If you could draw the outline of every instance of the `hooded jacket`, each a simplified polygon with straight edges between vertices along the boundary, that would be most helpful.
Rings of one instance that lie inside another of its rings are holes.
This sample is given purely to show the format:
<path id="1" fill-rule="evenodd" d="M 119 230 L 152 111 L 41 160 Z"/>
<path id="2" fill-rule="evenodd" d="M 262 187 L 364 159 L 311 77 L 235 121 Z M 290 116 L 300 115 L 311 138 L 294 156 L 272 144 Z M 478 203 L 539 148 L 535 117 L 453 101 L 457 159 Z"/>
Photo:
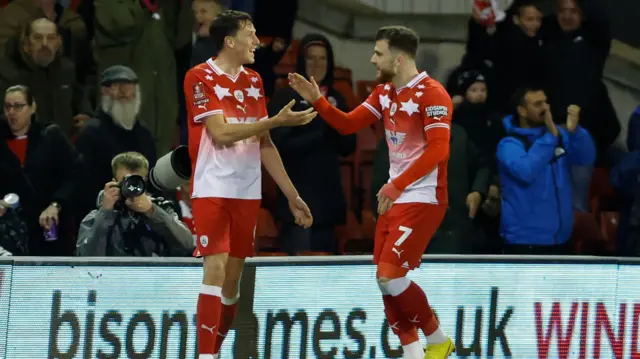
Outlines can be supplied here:
<path id="1" fill-rule="evenodd" d="M 283 162 L 292 181 L 309 206 L 314 216 L 314 225 L 321 227 L 344 223 L 346 216 L 346 204 L 341 183 L 339 157 L 351 154 L 355 149 L 355 135 L 342 136 L 319 117 L 308 124 L 297 127 L 284 127 L 273 129 L 270 134 L 282 157 Z M 347 111 L 345 100 L 337 91 L 332 88 L 334 63 L 333 53 L 330 43 L 322 35 L 310 34 L 301 39 L 298 55 L 296 71 L 308 79 L 305 63 L 305 53 L 309 45 L 316 42 L 323 45 L 327 50 L 327 74 L 319 85 L 326 90 L 326 96 L 334 105 L 342 110 Z M 270 117 L 276 114 L 292 99 L 297 100 L 292 111 L 302 111 L 311 106 L 298 95 L 292 88 L 287 86 L 275 93 L 268 106 Z M 293 223 L 286 198 L 280 193 L 276 208 L 276 216 L 283 221 Z"/>
<path id="2" fill-rule="evenodd" d="M 585 129 L 579 126 L 574 133 L 570 133 L 562 128 L 558 128 L 560 134 L 557 138 L 547 131 L 545 127 L 529 128 L 522 128 L 517 125 L 517 120 L 508 115 L 503 121 L 507 136 L 500 141 L 497 151 L 498 167 L 502 188 L 502 201 L 501 234 L 507 244 L 534 245 L 558 245 L 566 242 L 571 234 L 573 222 L 572 197 L 570 167 L 574 165 L 592 165 L 595 160 L 595 147 L 590 135 Z"/>

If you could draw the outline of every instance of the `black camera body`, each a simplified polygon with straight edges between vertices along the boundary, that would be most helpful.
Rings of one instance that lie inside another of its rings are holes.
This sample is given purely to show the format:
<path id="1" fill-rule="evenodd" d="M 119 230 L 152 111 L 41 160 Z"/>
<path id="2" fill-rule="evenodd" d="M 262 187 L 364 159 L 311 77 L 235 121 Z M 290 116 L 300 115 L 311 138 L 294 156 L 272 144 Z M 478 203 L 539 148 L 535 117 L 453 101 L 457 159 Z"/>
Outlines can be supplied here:
<path id="1" fill-rule="evenodd" d="M 126 210 L 127 208 L 124 202 L 128 199 L 132 199 L 140 196 L 144 194 L 147 189 L 147 185 L 145 180 L 142 176 L 138 175 L 127 175 L 115 186 L 120 189 L 120 198 L 116 203 L 114 207 L 118 210 Z"/>

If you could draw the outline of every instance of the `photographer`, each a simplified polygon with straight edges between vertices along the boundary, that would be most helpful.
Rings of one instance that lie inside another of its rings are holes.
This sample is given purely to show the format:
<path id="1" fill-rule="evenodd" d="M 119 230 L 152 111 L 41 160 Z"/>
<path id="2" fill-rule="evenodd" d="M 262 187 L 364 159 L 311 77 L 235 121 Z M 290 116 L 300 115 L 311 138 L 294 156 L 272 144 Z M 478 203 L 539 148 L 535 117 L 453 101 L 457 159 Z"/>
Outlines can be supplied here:
<path id="1" fill-rule="evenodd" d="M 112 172 L 115 180 L 106 184 L 104 189 L 98 196 L 98 209 L 91 211 L 83 220 L 79 230 L 76 255 L 81 256 L 176 256 L 189 255 L 194 247 L 193 237 L 189 230 L 182 222 L 173 209 L 171 202 L 152 198 L 146 192 L 145 180 L 149 173 L 149 163 L 144 156 L 136 152 L 124 152 L 112 159 Z"/>

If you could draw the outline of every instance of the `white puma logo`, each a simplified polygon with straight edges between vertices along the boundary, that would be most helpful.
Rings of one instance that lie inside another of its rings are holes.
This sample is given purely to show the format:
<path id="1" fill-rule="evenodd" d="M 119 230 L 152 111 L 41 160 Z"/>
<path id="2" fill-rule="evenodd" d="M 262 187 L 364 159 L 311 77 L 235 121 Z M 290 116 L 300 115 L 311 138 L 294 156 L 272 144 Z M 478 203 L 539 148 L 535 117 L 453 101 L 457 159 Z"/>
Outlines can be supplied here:
<path id="1" fill-rule="evenodd" d="M 238 104 L 237 107 L 239 109 L 243 111 L 243 113 L 247 114 L 246 113 L 246 105 L 243 107 Z"/>
<path id="2" fill-rule="evenodd" d="M 206 110 L 207 110 L 207 109 L 206 105 L 198 105 L 198 109 L 199 108 Z"/>
<path id="3" fill-rule="evenodd" d="M 412 323 L 416 324 L 420 322 L 420 320 L 418 320 L 418 315 L 414 315 L 416 316 L 414 317 L 415 318 L 408 320 Z"/>
<path id="4" fill-rule="evenodd" d="M 439 117 L 433 117 L 433 119 L 437 121 L 441 121 L 443 117 L 441 116 Z"/>
<path id="5" fill-rule="evenodd" d="M 401 253 L 405 251 L 403 250 L 399 251 L 395 248 L 392 248 L 392 251 L 397 254 L 399 258 L 401 257 Z"/>
<path id="6" fill-rule="evenodd" d="M 204 329 L 208 331 L 213 335 L 214 335 L 214 331 L 216 327 L 217 326 L 209 327 L 205 325 L 203 323 L 201 326 L 201 329 Z"/>

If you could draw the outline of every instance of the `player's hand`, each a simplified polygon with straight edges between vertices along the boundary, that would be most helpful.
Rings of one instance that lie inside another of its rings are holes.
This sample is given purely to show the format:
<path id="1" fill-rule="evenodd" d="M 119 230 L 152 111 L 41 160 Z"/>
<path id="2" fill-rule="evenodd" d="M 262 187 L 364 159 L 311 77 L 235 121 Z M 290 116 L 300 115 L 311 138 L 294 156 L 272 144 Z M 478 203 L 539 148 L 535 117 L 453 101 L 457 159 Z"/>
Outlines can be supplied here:
<path id="1" fill-rule="evenodd" d="M 384 185 L 377 194 L 378 206 L 378 211 L 379 215 L 383 215 L 385 213 L 390 209 L 397 198 L 401 195 L 402 191 L 398 190 L 391 182 Z"/>
<path id="2" fill-rule="evenodd" d="M 482 195 L 478 192 L 472 192 L 467 196 L 466 203 L 469 209 L 469 218 L 474 218 L 482 202 Z"/>
<path id="3" fill-rule="evenodd" d="M 293 200 L 289 201 L 289 207 L 294 217 L 296 224 L 304 228 L 309 228 L 313 223 L 313 218 L 309 208 L 305 202 L 299 197 L 297 197 Z"/>
<path id="4" fill-rule="evenodd" d="M 282 108 L 280 112 L 274 117 L 279 125 L 280 126 L 291 127 L 295 126 L 299 126 L 307 124 L 313 120 L 317 116 L 317 112 L 311 107 L 303 111 L 296 112 L 291 110 L 295 104 L 295 100 L 291 100 L 286 106 Z"/>
<path id="5" fill-rule="evenodd" d="M 544 112 L 542 115 L 544 119 L 544 122 L 549 132 L 554 136 L 558 136 L 559 134 L 558 130 L 553 120 L 550 108 L 548 104 L 547 105 L 546 103 Z"/>
<path id="6" fill-rule="evenodd" d="M 120 196 L 120 189 L 116 182 L 109 182 L 104 187 L 102 203 L 101 207 L 106 210 L 113 210 L 115 203 L 119 200 Z"/>
<path id="7" fill-rule="evenodd" d="M 318 85 L 312 76 L 309 81 L 301 75 L 297 73 L 289 73 L 288 76 L 289 83 L 292 88 L 304 99 L 311 104 L 318 100 L 322 95 Z"/>
<path id="8" fill-rule="evenodd" d="M 570 105 L 567 109 L 567 115 L 566 128 L 569 132 L 573 133 L 576 129 L 577 128 L 580 117 L 580 113 L 581 109 L 579 106 L 575 105 Z"/>
<path id="9" fill-rule="evenodd" d="M 153 212 L 153 205 L 149 196 L 145 194 L 140 195 L 140 196 L 132 198 L 128 198 L 124 203 L 133 211 L 144 214 L 149 215 Z"/>

